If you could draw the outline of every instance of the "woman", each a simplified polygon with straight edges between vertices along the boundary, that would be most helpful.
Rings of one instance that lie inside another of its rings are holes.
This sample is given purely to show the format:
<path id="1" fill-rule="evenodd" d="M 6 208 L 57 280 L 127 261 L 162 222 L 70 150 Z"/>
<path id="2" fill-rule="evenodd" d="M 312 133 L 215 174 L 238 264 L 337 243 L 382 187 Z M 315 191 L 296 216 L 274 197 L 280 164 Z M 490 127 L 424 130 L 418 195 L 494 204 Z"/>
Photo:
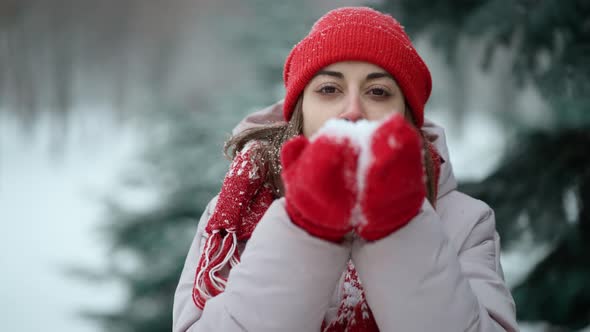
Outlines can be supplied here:
<path id="1" fill-rule="evenodd" d="M 399 23 L 391 17 L 368 7 L 334 9 L 318 20 L 305 38 L 292 49 L 284 66 L 285 99 L 281 109 L 280 104 L 246 118 L 237 128 L 227 147 L 233 151 L 233 160 L 219 195 L 211 201 L 201 219 L 176 291 L 174 307 L 174 331 L 517 331 L 514 302 L 504 282 L 499 258 L 500 248 L 493 211 L 484 203 L 458 192 L 449 159 L 442 129 L 423 119 L 423 109 L 431 91 L 430 73 Z"/>

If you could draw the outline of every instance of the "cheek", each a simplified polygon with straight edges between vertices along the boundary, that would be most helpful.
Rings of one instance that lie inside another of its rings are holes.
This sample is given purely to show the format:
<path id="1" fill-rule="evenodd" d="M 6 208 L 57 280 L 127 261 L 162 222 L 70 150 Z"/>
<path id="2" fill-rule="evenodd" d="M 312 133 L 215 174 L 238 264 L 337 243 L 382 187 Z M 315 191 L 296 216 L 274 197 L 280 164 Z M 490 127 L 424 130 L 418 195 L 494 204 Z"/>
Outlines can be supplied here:
<path id="1" fill-rule="evenodd" d="M 367 112 L 367 120 L 381 120 L 385 118 L 394 113 L 398 113 L 403 115 L 405 112 L 405 106 L 404 102 L 399 102 L 395 102 L 387 103 L 380 104 L 380 103 L 373 105 L 373 107 L 369 108 Z"/>
<path id="2" fill-rule="evenodd" d="M 405 104 L 403 101 L 400 103 L 396 103 L 392 108 L 389 113 L 391 114 L 396 113 L 403 115 L 405 114 Z"/>
<path id="3" fill-rule="evenodd" d="M 305 103 L 303 106 L 303 132 L 304 136 L 309 137 L 313 135 L 321 126 L 324 122 L 319 112 L 313 108 L 305 107 Z"/>
<path id="4" fill-rule="evenodd" d="M 309 137 L 313 135 L 322 125 L 332 117 L 329 108 L 327 110 L 325 105 L 321 105 L 312 101 L 307 101 L 304 99 L 302 104 L 303 122 L 303 132 L 304 136 Z"/>

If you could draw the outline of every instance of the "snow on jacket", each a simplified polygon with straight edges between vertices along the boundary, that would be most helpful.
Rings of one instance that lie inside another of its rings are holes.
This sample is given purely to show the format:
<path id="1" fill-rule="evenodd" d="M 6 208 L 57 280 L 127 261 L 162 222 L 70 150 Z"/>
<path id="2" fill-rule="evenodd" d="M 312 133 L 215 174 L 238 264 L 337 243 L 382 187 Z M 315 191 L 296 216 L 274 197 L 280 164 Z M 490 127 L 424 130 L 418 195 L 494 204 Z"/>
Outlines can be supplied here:
<path id="1" fill-rule="evenodd" d="M 518 331 L 515 315 L 515 303 L 505 283 L 500 260 L 500 240 L 495 228 L 495 216 L 489 206 L 458 191 L 442 129 L 427 120 L 423 127 L 444 160 L 441 170 L 436 210 L 425 200 L 421 210 L 408 225 L 384 238 L 374 242 L 367 242 L 356 237 L 349 237 L 343 244 L 336 244 L 314 237 L 292 224 L 285 210 L 284 198 L 275 200 L 257 226 L 249 240 L 240 247 L 241 263 L 232 269 L 224 292 L 208 301 L 202 312 L 193 304 L 192 291 L 197 266 L 205 240 L 204 229 L 216 203 L 216 197 L 209 203 L 199 222 L 196 235 L 190 247 L 174 298 L 173 332 L 232 331 L 319 331 L 323 321 L 329 322 L 336 317 L 342 290 L 341 286 L 349 259 L 353 261 L 365 291 L 367 301 L 381 331 Z M 281 119 L 281 103 L 277 104 L 246 118 L 234 129 L 235 133 L 250 127 L 267 124 Z"/>

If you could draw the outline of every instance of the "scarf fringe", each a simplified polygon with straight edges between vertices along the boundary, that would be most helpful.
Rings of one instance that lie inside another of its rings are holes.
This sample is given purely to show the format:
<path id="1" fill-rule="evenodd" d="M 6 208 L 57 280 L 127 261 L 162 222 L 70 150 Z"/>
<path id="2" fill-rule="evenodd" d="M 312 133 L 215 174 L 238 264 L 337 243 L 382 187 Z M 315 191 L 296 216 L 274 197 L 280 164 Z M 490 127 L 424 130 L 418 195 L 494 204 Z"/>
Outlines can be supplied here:
<path id="1" fill-rule="evenodd" d="M 237 236 L 235 231 L 227 231 L 223 236 L 219 230 L 213 230 L 208 237 L 203 249 L 203 254 L 199 262 L 193 287 L 193 300 L 195 304 L 199 309 L 203 309 L 207 300 L 219 294 L 224 291 L 227 283 L 227 278 L 221 277 L 220 272 L 226 267 L 232 268 L 240 262 L 239 254 L 237 246 L 238 244 Z"/>

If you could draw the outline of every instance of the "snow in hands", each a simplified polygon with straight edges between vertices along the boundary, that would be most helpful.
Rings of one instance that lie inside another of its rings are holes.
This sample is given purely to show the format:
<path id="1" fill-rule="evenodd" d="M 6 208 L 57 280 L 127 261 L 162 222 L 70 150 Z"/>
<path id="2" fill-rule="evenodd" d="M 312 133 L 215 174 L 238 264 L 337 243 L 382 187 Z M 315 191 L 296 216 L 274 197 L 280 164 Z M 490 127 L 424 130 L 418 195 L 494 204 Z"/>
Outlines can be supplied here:
<path id="1" fill-rule="evenodd" d="M 381 238 L 405 225 L 419 210 L 425 196 L 423 157 L 420 134 L 399 114 L 394 114 L 381 121 L 370 121 L 364 120 L 353 122 L 340 119 L 329 120 L 310 140 L 314 142 L 322 138 L 328 138 L 339 144 L 351 144 L 358 152 L 356 174 L 345 174 L 356 184 L 357 196 L 349 222 L 358 234 L 369 241 Z"/>

